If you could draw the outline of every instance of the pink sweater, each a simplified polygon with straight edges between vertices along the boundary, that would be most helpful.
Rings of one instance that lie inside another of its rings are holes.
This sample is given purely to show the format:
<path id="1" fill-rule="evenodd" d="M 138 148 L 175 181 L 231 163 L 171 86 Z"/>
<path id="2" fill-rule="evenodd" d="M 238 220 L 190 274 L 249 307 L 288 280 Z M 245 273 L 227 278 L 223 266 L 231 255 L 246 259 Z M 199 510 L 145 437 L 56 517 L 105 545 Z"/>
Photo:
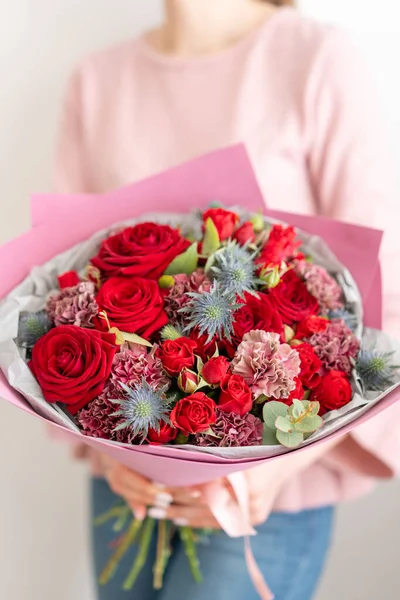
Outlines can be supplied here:
<path id="1" fill-rule="evenodd" d="M 385 239 L 382 257 L 384 272 L 386 330 L 400 337 L 400 288 L 398 262 L 400 257 L 399 202 L 390 158 L 373 91 L 364 64 L 344 34 L 334 28 L 318 24 L 301 16 L 294 9 L 281 9 L 258 30 L 231 48 L 216 55 L 190 59 L 163 56 L 152 49 L 143 37 L 89 57 L 73 74 L 67 93 L 57 167 L 57 187 L 63 191 L 104 192 L 147 176 L 217 148 L 244 141 L 249 151 L 268 205 L 282 210 L 325 215 L 385 229 Z M 276 504 L 275 510 L 296 510 L 337 503 L 366 493 L 373 485 L 375 476 L 386 471 L 393 474 L 400 469 L 400 404 L 356 430 L 351 443 L 345 442 L 288 484 Z"/>

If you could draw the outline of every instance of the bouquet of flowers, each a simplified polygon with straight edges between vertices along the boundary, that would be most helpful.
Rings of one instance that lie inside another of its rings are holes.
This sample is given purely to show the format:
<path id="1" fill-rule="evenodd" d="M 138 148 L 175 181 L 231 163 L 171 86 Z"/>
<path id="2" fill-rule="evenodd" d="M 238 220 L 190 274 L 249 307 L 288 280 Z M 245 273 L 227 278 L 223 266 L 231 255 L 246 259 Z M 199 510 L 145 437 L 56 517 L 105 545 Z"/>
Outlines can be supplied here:
<path id="1" fill-rule="evenodd" d="M 199 467 L 191 479 L 197 483 L 214 479 L 216 465 L 223 465 L 227 474 L 255 463 L 348 431 L 357 422 L 398 398 L 400 346 L 383 333 L 365 328 L 362 295 L 350 271 L 338 259 L 322 238 L 286 222 L 238 206 L 227 209 L 217 204 L 194 212 L 161 213 L 112 223 L 63 252 L 51 255 L 6 296 L 0 307 L 0 366 L 9 384 L 29 401 L 26 407 L 112 456 L 160 481 L 158 461 L 164 459 Z M 129 509 L 121 504 L 99 518 L 101 522 L 115 517 L 117 531 L 127 528 L 101 578 L 105 584 L 132 543 L 140 539 L 140 552 L 124 587 L 131 589 L 146 558 L 155 522 L 149 518 L 143 522 L 129 521 Z M 172 524 L 159 523 L 159 540 L 155 571 L 155 587 L 161 587 L 169 553 Z M 195 580 L 201 580 L 196 553 L 197 533 L 184 526 L 180 530 Z M 181 474 L 172 483 L 192 483 Z"/>

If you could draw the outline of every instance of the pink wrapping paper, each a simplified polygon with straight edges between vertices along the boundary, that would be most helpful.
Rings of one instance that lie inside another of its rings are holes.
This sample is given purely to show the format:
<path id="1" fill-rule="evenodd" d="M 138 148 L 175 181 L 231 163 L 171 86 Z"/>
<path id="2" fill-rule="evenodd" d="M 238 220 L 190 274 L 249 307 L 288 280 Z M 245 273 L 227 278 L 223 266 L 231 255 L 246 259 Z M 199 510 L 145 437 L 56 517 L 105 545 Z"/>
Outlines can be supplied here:
<path id="1" fill-rule="evenodd" d="M 38 195 L 33 198 L 32 207 L 33 229 L 0 248 L 0 261 L 4 266 L 0 283 L 0 296 L 6 295 L 26 276 L 34 265 L 39 265 L 98 231 L 120 221 L 153 211 L 184 212 L 194 208 L 205 208 L 213 199 L 228 205 L 241 205 L 253 211 L 264 210 L 268 215 L 285 221 L 322 237 L 341 261 L 350 270 L 360 289 L 366 313 L 365 325 L 377 328 L 381 326 L 381 288 L 378 256 L 382 232 L 318 217 L 290 214 L 266 209 L 264 201 L 244 147 L 238 146 L 216 152 L 169 171 L 113 193 L 100 196 L 77 195 L 65 197 L 58 195 Z M 82 441 L 148 477 L 168 485 L 197 485 L 245 469 L 265 460 L 279 460 L 281 456 L 264 459 L 233 460 L 167 447 L 119 447 L 105 441 L 88 438 L 63 429 L 63 436 L 73 441 Z M 342 435 L 394 403 L 399 398 L 399 391 L 395 391 L 357 421 L 317 443 Z M 4 377 L 0 373 L 0 396 L 29 413 L 35 414 L 25 400 L 9 386 Z M 295 451 L 305 451 L 305 447 Z"/>

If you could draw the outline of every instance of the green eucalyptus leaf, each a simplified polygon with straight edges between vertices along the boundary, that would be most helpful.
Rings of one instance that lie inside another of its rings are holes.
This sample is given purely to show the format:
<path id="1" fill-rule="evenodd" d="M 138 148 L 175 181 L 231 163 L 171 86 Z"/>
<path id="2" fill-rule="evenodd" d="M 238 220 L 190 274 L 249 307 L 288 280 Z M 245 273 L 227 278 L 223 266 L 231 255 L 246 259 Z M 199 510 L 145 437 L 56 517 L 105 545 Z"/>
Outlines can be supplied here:
<path id="1" fill-rule="evenodd" d="M 322 426 L 323 422 L 322 418 L 318 416 L 313 416 L 309 417 L 305 417 L 294 424 L 295 430 L 302 433 L 310 433 L 314 432 Z"/>
<path id="2" fill-rule="evenodd" d="M 262 445 L 278 445 L 278 443 L 275 431 L 271 429 L 266 426 L 264 426 L 263 439 L 262 443 L 264 444 Z"/>
<path id="3" fill-rule="evenodd" d="M 308 411 L 308 415 L 312 417 L 318 415 L 320 408 L 320 403 L 315 401 L 311 401 L 310 404 Z"/>
<path id="4" fill-rule="evenodd" d="M 304 413 L 304 408 L 302 402 L 296 399 L 295 399 L 289 409 L 289 414 L 295 419 L 297 419 L 301 417 Z"/>
<path id="5" fill-rule="evenodd" d="M 266 426 L 273 430 L 277 429 L 276 428 L 275 423 L 278 417 L 286 417 L 288 413 L 288 407 L 284 403 L 275 401 L 271 401 L 266 403 L 263 408 L 263 416 Z"/>
<path id="6" fill-rule="evenodd" d="M 276 429 L 282 432 L 288 433 L 294 430 L 294 427 L 292 422 L 286 417 L 281 416 L 276 418 L 275 425 Z"/>
<path id="7" fill-rule="evenodd" d="M 190 275 L 197 269 L 199 257 L 197 247 L 197 243 L 194 243 L 183 253 L 177 256 L 170 264 L 164 273 L 164 275 L 172 275 L 183 274 Z"/>
<path id="8" fill-rule="evenodd" d="M 203 239 L 202 244 L 202 254 L 206 256 L 210 256 L 218 250 L 220 246 L 220 239 L 218 231 L 212 219 L 208 218 L 205 224 L 205 230 Z"/>
<path id="9" fill-rule="evenodd" d="M 302 443 L 304 438 L 302 433 L 294 431 L 290 433 L 285 433 L 278 430 L 276 434 L 277 439 L 280 444 L 284 446 L 289 448 L 293 448 L 298 447 Z"/>

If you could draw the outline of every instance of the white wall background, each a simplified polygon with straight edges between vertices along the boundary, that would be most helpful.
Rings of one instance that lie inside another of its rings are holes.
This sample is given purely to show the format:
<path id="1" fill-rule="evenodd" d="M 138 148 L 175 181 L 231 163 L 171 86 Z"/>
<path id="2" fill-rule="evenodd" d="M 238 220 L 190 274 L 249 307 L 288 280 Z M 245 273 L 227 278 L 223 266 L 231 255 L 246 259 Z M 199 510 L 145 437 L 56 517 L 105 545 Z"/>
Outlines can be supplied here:
<path id="1" fill-rule="evenodd" d="M 160 0 L 0 0 L 0 243 L 29 227 L 28 199 L 31 191 L 44 191 L 49 188 L 53 147 L 58 112 L 65 78 L 76 61 L 94 49 L 134 35 L 160 18 Z M 95 600 L 90 579 L 87 527 L 87 494 L 85 469 L 69 460 L 65 449 L 50 442 L 39 423 L 2 402 L 0 408 L 0 599 L 8 600 Z M 374 495 L 354 505 L 340 508 L 338 512 L 337 533 L 330 563 L 317 600 L 394 600 L 398 598 L 398 558 L 400 483 L 382 484 Z M 396 0 L 384 0 L 370 4 L 362 0 L 303 0 L 302 9 L 310 15 L 346 26 L 354 33 L 375 73 L 393 135 L 394 148 L 400 164 L 400 89 L 397 58 L 400 54 L 400 8 Z"/>

